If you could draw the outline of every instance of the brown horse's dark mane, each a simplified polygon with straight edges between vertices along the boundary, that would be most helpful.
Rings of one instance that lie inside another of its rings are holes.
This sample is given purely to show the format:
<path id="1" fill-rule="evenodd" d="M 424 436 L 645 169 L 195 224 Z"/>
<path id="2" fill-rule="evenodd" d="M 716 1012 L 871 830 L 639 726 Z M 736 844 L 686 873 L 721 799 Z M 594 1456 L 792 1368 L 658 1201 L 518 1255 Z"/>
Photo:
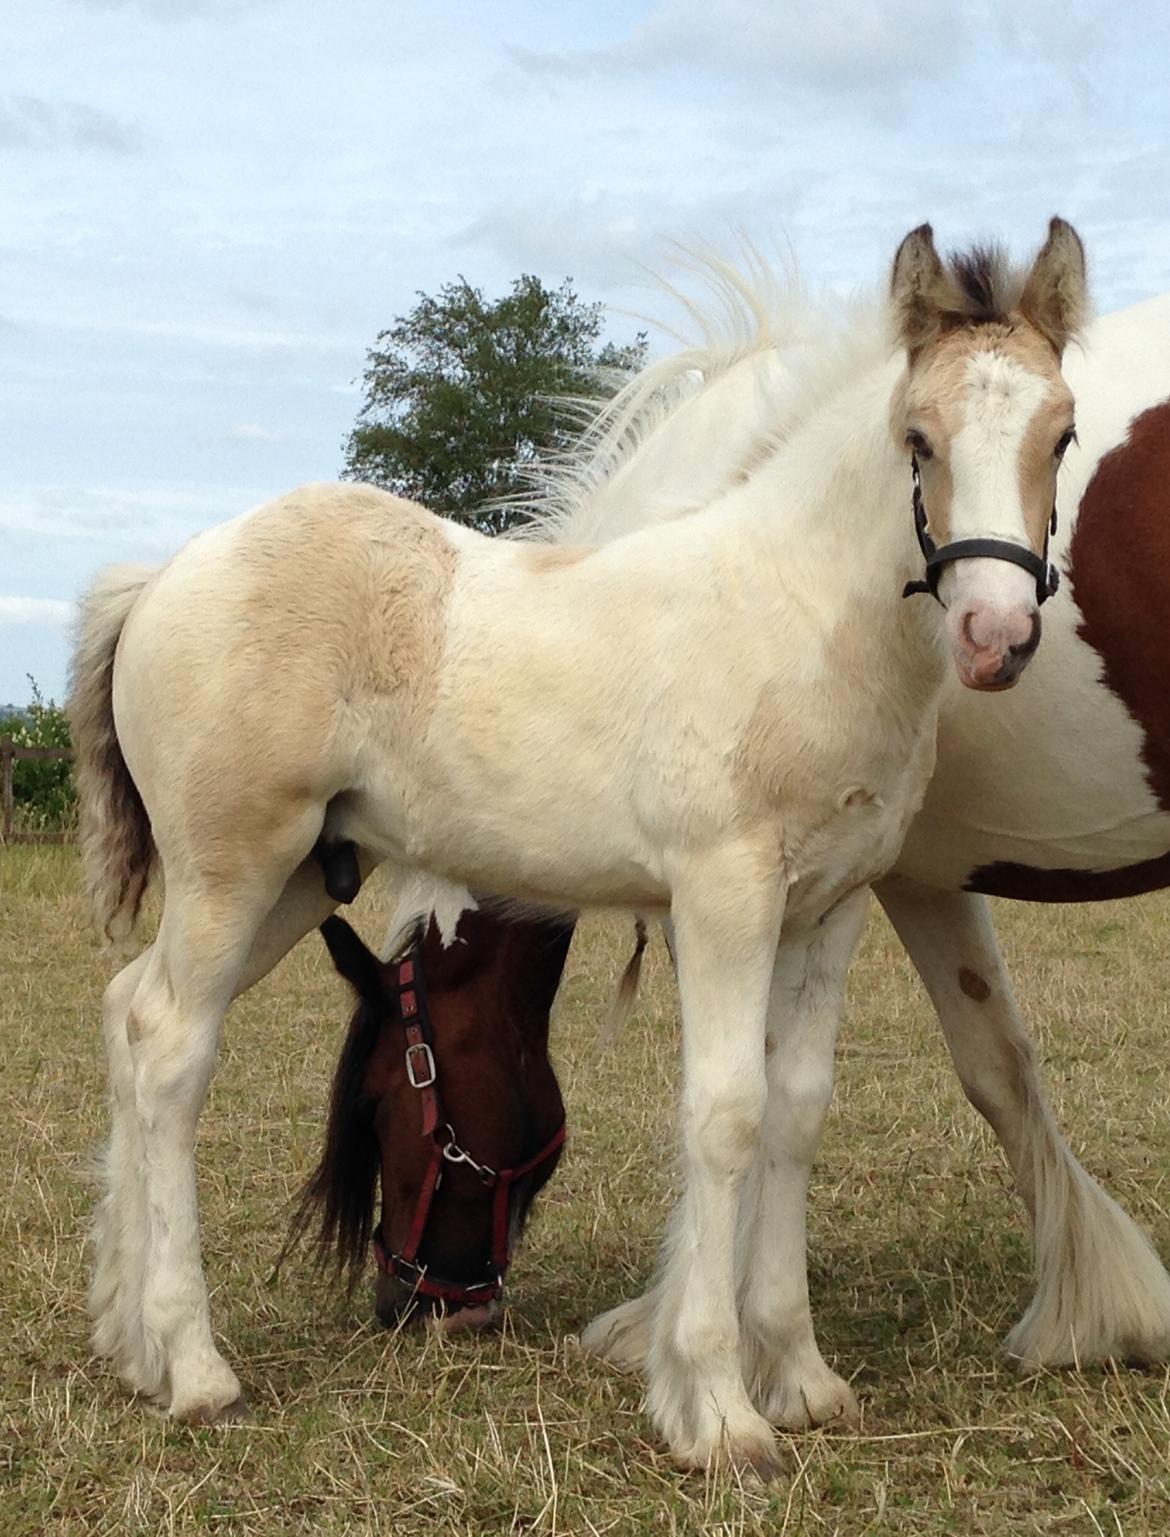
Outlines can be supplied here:
<path id="1" fill-rule="evenodd" d="M 361 1276 L 372 1236 L 381 1157 L 375 1126 L 378 1100 L 366 1092 L 367 1073 L 386 1021 L 385 1013 L 364 998 L 358 998 L 332 1081 L 324 1145 L 319 1162 L 300 1191 L 277 1267 L 317 1219 L 313 1243 L 318 1266 L 326 1269 L 330 1263 L 351 1294 Z M 421 923 L 406 938 L 399 953 L 404 954 L 421 938 Z"/>

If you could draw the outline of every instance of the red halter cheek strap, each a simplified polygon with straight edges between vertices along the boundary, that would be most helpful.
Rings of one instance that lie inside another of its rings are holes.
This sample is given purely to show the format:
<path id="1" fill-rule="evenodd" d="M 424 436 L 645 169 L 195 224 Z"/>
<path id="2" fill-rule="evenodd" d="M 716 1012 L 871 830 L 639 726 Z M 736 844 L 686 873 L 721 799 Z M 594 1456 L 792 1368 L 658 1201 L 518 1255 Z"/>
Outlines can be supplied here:
<path id="1" fill-rule="evenodd" d="M 406 1041 L 405 1062 L 409 1083 L 420 1095 L 421 1133 L 433 1146 L 405 1242 L 398 1252 L 386 1249 L 379 1226 L 372 1239 L 378 1269 L 411 1285 L 417 1293 L 445 1302 L 466 1306 L 487 1304 L 502 1295 L 504 1279 L 510 1260 L 509 1241 L 510 1196 L 514 1184 L 556 1157 L 566 1140 L 566 1127 L 563 1119 L 553 1136 L 533 1157 L 510 1169 L 495 1170 L 478 1162 L 457 1143 L 452 1125 L 444 1119 L 437 1079 L 432 1026 L 426 1004 L 421 962 L 421 945 L 418 941 L 399 966 L 396 985 Z M 493 1193 L 491 1271 L 483 1281 L 468 1283 L 437 1277 L 417 1260 L 435 1196 L 440 1187 L 445 1163 L 466 1164 Z"/>

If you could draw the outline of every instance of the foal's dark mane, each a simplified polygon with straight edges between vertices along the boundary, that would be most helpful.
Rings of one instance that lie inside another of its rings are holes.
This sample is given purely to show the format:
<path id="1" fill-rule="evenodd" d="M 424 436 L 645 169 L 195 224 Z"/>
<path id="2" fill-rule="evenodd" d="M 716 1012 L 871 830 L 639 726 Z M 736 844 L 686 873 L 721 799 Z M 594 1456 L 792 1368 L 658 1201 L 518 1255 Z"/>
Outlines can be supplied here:
<path id="1" fill-rule="evenodd" d="M 385 1023 L 385 1013 L 363 998 L 357 1001 L 332 1083 L 324 1147 L 318 1164 L 300 1192 L 277 1267 L 317 1218 L 313 1244 L 318 1265 L 325 1267 L 331 1262 L 350 1293 L 360 1279 L 373 1231 L 381 1156 L 374 1124 L 378 1101 L 365 1092 L 366 1075 Z M 408 935 L 390 964 L 402 958 L 421 937 L 421 923 Z"/>
<path id="2" fill-rule="evenodd" d="M 1006 320 L 1009 307 L 1006 291 L 1012 275 L 1002 248 L 988 245 L 976 245 L 965 251 L 952 253 L 949 258 L 950 271 L 956 286 L 971 308 L 970 319 L 975 323 L 986 323 Z"/>
<path id="3" fill-rule="evenodd" d="M 944 306 L 954 324 L 979 325 L 1008 323 L 1013 312 L 1018 309 L 1026 275 L 1024 271 L 1012 265 L 1002 247 L 996 245 L 976 244 L 966 250 L 949 253 L 944 269 L 949 280 Z"/>

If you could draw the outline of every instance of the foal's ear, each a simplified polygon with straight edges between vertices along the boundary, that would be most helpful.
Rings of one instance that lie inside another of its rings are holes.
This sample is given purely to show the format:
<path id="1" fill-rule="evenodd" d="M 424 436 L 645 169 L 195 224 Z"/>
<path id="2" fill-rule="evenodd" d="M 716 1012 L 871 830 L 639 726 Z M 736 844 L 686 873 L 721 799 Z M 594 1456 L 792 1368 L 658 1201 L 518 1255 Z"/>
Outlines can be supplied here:
<path id="1" fill-rule="evenodd" d="M 1082 241 L 1072 225 L 1055 216 L 1050 222 L 1047 240 L 1037 257 L 1026 281 L 1018 306 L 1023 317 L 1043 333 L 1060 355 L 1085 320 L 1088 310 L 1085 255 Z"/>
<path id="2" fill-rule="evenodd" d="M 335 916 L 331 916 L 322 923 L 320 930 L 336 969 L 351 984 L 362 999 L 371 1004 L 379 1002 L 384 996 L 382 969 L 381 963 L 347 921 Z"/>
<path id="3" fill-rule="evenodd" d="M 940 329 L 945 300 L 950 291 L 941 260 L 936 252 L 931 224 L 925 223 L 912 231 L 902 240 L 895 257 L 891 275 L 890 292 L 899 337 L 912 362 L 935 337 Z"/>

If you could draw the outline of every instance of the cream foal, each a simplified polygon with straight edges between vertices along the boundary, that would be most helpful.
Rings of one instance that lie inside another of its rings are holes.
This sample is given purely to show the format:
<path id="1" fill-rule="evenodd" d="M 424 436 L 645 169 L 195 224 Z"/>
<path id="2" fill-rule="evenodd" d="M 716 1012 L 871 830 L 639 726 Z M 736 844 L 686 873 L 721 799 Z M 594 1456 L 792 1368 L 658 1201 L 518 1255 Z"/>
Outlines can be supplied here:
<path id="1" fill-rule="evenodd" d="M 217 1416 L 239 1399 L 239 1383 L 212 1341 L 198 1230 L 193 1142 L 226 1008 L 332 908 L 312 851 L 322 837 L 354 840 L 366 869 L 381 861 L 457 884 L 562 906 L 617 905 L 670 913 L 682 998 L 686 1188 L 659 1286 L 648 1359 L 650 1413 L 678 1461 L 695 1467 L 720 1459 L 772 1469 L 775 1384 L 760 1363 L 791 1356 L 789 1262 L 749 1278 L 741 1343 L 735 1264 L 737 1205 L 769 1101 L 800 1077 L 799 1058 L 783 1052 L 785 1082 L 768 1070 L 766 1032 L 801 1028 L 785 1011 L 792 968 L 835 977 L 852 954 L 868 883 L 891 866 L 930 775 L 945 648 L 972 687 L 1012 683 L 1038 640 L 1036 578 L 1007 558 L 964 558 L 944 567 L 939 606 L 900 594 L 922 565 L 911 518 L 907 444 L 917 453 L 935 541 L 988 536 L 1040 553 L 1073 406 L 1058 361 L 1083 307 L 1083 259 L 1075 233 L 1057 220 L 1032 270 L 1007 296 L 982 292 L 969 267 L 943 270 L 926 227 L 906 238 L 893 267 L 892 304 L 903 355 L 847 368 L 756 471 L 700 513 L 593 548 L 551 550 L 489 541 L 366 486 L 311 486 L 197 537 L 161 571 L 121 568 L 101 577 L 85 607 L 72 693 L 86 856 L 99 919 L 111 938 L 129 932 L 156 852 L 166 883 L 158 938 L 112 981 L 103 1002 L 114 1116 L 91 1299 L 97 1344 L 132 1386 L 188 1420 Z M 825 1369 L 797 1385 L 848 1402 L 848 1388 Z"/>

